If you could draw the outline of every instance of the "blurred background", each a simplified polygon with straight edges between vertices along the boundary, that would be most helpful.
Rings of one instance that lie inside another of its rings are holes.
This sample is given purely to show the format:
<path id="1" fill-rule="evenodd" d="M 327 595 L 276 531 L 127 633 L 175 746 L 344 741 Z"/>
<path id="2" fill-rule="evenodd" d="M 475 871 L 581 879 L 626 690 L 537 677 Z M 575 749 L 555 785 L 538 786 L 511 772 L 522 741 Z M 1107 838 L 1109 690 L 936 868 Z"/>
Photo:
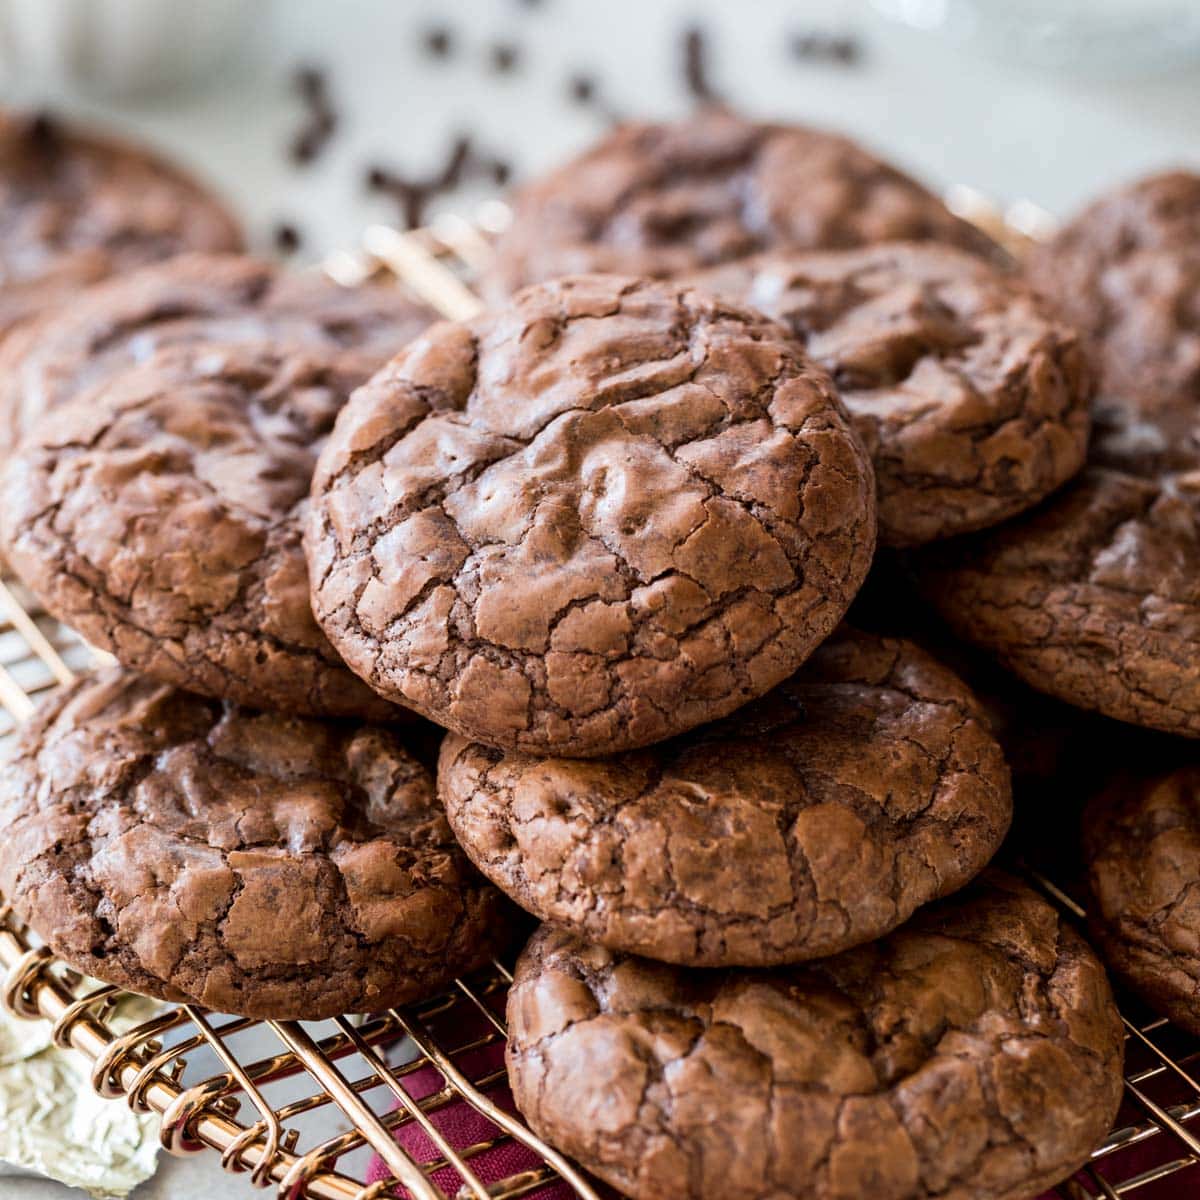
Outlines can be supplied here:
<path id="1" fill-rule="evenodd" d="M 1060 216 L 1100 189 L 1146 169 L 1200 158 L 1200 5 L 1191 0 L 718 0 L 263 0 L 5 0 L 0 3 L 0 63 L 5 99 L 108 123 L 150 139 L 218 186 L 239 209 L 259 250 L 278 244 L 306 260 L 355 243 L 368 221 L 398 222 L 451 209 L 470 214 L 479 202 L 585 143 L 620 116 L 678 114 L 706 93 L 752 113 L 818 122 L 852 132 L 939 187 L 965 183 L 1005 204 L 1024 198 Z"/>
<path id="2" fill-rule="evenodd" d="M 147 140 L 217 187 L 245 220 L 254 248 L 308 263 L 358 245 L 368 224 L 407 226 L 456 213 L 498 225 L 504 212 L 494 201 L 508 187 L 580 148 L 622 117 L 680 115 L 699 103 L 720 100 L 751 114 L 817 123 L 851 133 L 965 205 L 971 188 L 1028 227 L 1067 214 L 1100 190 L 1151 169 L 1200 159 L 1200 2 L 1189 0 L 547 0 L 0 0 L 0 84 L 5 102 L 86 120 Z M 135 1194 L 142 1200 L 199 1200 L 251 1191 L 221 1173 L 215 1154 L 165 1162 Z M 84 1194 L 47 1181 L 8 1176 L 0 1163 L 0 1200 L 59 1200 Z"/>

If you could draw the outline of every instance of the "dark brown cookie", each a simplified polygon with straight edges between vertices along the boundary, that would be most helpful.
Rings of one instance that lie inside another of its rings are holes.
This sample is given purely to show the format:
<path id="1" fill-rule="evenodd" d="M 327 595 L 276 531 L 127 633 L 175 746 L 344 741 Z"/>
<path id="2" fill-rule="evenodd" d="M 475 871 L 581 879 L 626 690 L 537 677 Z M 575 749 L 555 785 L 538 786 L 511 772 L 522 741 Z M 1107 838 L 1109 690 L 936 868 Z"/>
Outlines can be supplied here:
<path id="1" fill-rule="evenodd" d="M 376 359 L 345 351 L 318 354 L 235 345 L 176 347 L 120 374 L 108 384 L 46 415 L 9 459 L 0 486 L 0 537 L 6 556 L 49 610 L 124 663 L 158 680 L 251 706 L 317 714 L 395 716 L 399 710 L 377 696 L 342 663 L 312 618 L 301 521 L 317 452 L 351 390 L 370 376 Z"/>
<path id="2" fill-rule="evenodd" d="M 1159 1011 L 1193 1033 L 1200 1034 L 1200 768 L 1185 765 L 1153 776 L 1119 773 L 1088 807 L 1084 820 L 1084 846 L 1092 897 L 1089 914 L 1092 933 L 1108 964 Z"/>
<path id="3" fill-rule="evenodd" d="M 372 354 L 380 365 L 437 317 L 430 309 L 407 298 L 399 289 L 381 287 L 343 288 L 315 273 L 288 273 L 260 260 L 242 256 L 191 254 L 137 271 L 81 292 L 70 303 L 17 331 L 0 345 L 0 456 L 7 452 L 41 415 L 165 347 L 198 342 L 227 343 L 272 342 L 319 351 L 353 349 Z"/>
<path id="4" fill-rule="evenodd" d="M 961 636 L 984 647 L 1032 685 L 1072 704 L 1130 723 L 1200 738 L 1200 375 L 1183 366 L 1200 321 L 1188 314 L 1196 295 L 1181 296 L 1170 260 L 1189 252 L 1181 240 L 1186 229 L 1200 233 L 1200 187 L 1179 186 L 1184 176 L 1158 178 L 1094 207 L 1063 235 L 1061 272 L 1066 283 L 1059 299 L 1070 314 L 1082 316 L 1101 370 L 1086 471 L 1042 506 L 1001 528 L 926 552 L 921 567 L 926 592 Z M 1140 229 L 1149 255 L 1168 265 L 1141 271 L 1136 292 L 1124 275 L 1136 258 Z M 1108 291 L 1113 306 L 1089 317 L 1083 309 Z M 1044 287 L 1052 269 L 1047 259 L 1036 275 Z"/>
<path id="5" fill-rule="evenodd" d="M 608 276 L 583 276 L 526 289 L 508 306 L 467 323 L 436 325 L 358 391 L 340 417 L 316 469 L 307 541 L 315 615 L 346 662 L 380 692 L 475 740 L 530 752 L 590 756 L 645 745 L 725 714 L 788 677 L 836 625 L 866 572 L 874 544 L 874 483 L 868 460 L 826 374 L 807 361 L 781 326 L 682 286 Z"/>
<path id="6" fill-rule="evenodd" d="M 476 865 L 517 902 L 540 918 L 614 949 L 693 966 L 765 966 L 823 957 L 887 933 L 925 903 L 962 887 L 996 852 L 1012 817 L 1008 768 L 975 700 L 957 678 L 910 643 L 844 630 L 822 645 L 796 676 L 724 721 L 645 750 L 601 760 L 542 759 L 494 751 L 451 734 L 443 743 L 437 785 L 454 833 Z"/>
<path id="7" fill-rule="evenodd" d="M 660 277 L 696 269 L 770 249 L 835 249 L 893 240 L 937 240 L 1000 260 L 1002 253 L 980 230 L 951 214 L 929 190 L 845 137 L 805 127 L 751 122 L 724 111 L 708 110 L 675 125 L 636 123 L 621 126 L 582 155 L 524 188 L 515 196 L 513 224 L 499 242 L 497 258 L 484 283 L 487 294 L 496 300 L 525 284 L 581 271 L 606 271 Z"/>
<path id="8" fill-rule="evenodd" d="M 219 201 L 192 178 L 146 149 L 66 126 L 51 118 L 0 113 L 0 333 L 32 315 L 73 298 L 83 285 L 186 250 L 229 251 L 241 248 L 240 228 Z"/>
<path id="9" fill-rule="evenodd" d="M 1033 505 L 1081 469 L 1086 451 L 1091 377 L 1076 333 L 1056 321 L 1019 281 L 961 250 L 928 243 L 894 243 L 827 253 L 775 252 L 721 266 L 689 277 L 694 285 L 755 308 L 789 326 L 812 358 L 829 371 L 874 462 L 879 492 L 879 536 L 882 544 L 909 546 L 992 525 Z"/>
<path id="10" fill-rule="evenodd" d="M 1111 469 L 1089 468 L 1078 481 L 1040 508 L 1000 528 L 924 555 L 919 568 L 926 593 L 959 636 L 984 647 L 1031 685 L 1071 704 L 1127 722 L 1200 738 L 1200 471 L 1146 478 Z"/>
<path id="11" fill-rule="evenodd" d="M 1200 174 L 1176 171 L 1148 177 L 1098 199 L 1032 255 L 1027 268 L 1032 281 L 1093 343 L 1107 389 L 1116 398 L 1128 391 L 1142 403 L 1149 392 L 1200 396 Z"/>
<path id="12" fill-rule="evenodd" d="M 475 873 L 454 842 L 436 801 L 432 779 L 393 729 L 251 713 L 112 669 L 78 682 L 50 699 L 22 729 L 12 758 L 0 772 L 0 888 L 16 910 L 69 964 L 97 978 L 153 996 L 259 1017 L 313 1019 L 349 1011 L 373 1011 L 429 993 L 503 948 L 513 923 L 504 898 Z"/>
<path id="13" fill-rule="evenodd" d="M 1122 1093 L 1122 1027 L 1102 968 L 1081 937 L 1027 887 L 991 873 L 965 893 L 928 909 L 885 939 L 803 967 L 766 972 L 689 970 L 622 956 L 544 927 L 522 954 L 508 1004 L 508 1071 L 516 1103 L 535 1131 L 636 1200 L 1021 1200 L 1072 1174 L 1110 1127 Z"/>

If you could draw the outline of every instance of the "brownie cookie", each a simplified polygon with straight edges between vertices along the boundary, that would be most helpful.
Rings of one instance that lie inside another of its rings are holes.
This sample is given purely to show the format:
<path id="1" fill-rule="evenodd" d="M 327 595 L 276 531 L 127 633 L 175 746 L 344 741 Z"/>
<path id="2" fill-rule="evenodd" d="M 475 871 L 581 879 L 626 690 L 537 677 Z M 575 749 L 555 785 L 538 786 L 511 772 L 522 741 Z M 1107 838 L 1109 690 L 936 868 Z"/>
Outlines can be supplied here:
<path id="1" fill-rule="evenodd" d="M 259 260 L 243 256 L 191 254 L 98 285 L 75 296 L 71 304 L 19 329 L 0 346 L 0 456 L 7 452 L 41 415 L 167 346 L 199 342 L 227 343 L 272 342 L 320 350 L 351 348 L 373 354 L 380 365 L 437 317 L 435 313 L 409 299 L 397 288 L 376 287 L 344 288 L 315 273 L 288 273 Z"/>
<path id="2" fill-rule="evenodd" d="M 887 933 L 926 902 L 960 888 L 988 862 L 1003 839 L 1011 814 L 1008 768 L 973 697 L 953 675 L 908 642 L 843 629 L 820 647 L 796 676 L 725 720 L 646 750 L 602 760 L 543 759 L 494 751 L 451 734 L 442 745 L 438 789 L 457 839 L 483 873 L 534 915 L 615 949 L 694 966 L 769 966 L 829 955 Z"/>
<path id="3" fill-rule="evenodd" d="M 882 544 L 909 546 L 994 524 L 1033 505 L 1081 469 L 1087 445 L 1090 374 L 1076 334 L 1053 319 L 1021 283 L 973 255 L 930 243 L 893 243 L 825 253 L 774 252 L 714 268 L 689 278 L 696 286 L 757 309 L 787 325 L 813 358 L 829 371 L 873 460 L 879 491 L 879 533 Z"/>
<path id="4" fill-rule="evenodd" d="M 1200 472 L 1148 476 L 1090 467 L 1077 482 L 1036 510 L 1000 528 L 927 553 L 918 565 L 925 592 L 957 634 L 987 649 L 1031 686 L 1076 706 L 1131 723 L 1191 737 L 1200 737 Z"/>
<path id="5" fill-rule="evenodd" d="M 436 802 L 432 779 L 393 729 L 251 713 L 111 669 L 56 693 L 21 730 L 14 755 L 0 772 L 0 888 L 19 914 L 73 967 L 108 982 L 163 999 L 259 1017 L 308 1019 L 388 1007 L 434 991 L 503 948 L 513 922 L 504 898 L 475 873 L 455 843 Z"/>
<path id="6" fill-rule="evenodd" d="M 1109 1128 L 1122 1094 L 1122 1027 L 1103 969 L 1081 937 L 1033 892 L 1002 875 L 989 874 L 979 886 L 927 910 L 885 939 L 810 965 L 767 972 L 690 970 L 619 955 L 545 926 L 521 955 L 508 1004 L 508 1068 L 515 1101 L 534 1130 L 621 1191 L 640 1200 L 1024 1200 L 1075 1171 Z"/>
<path id="7" fill-rule="evenodd" d="M 1034 275 L 1045 289 L 1056 268 L 1064 281 L 1058 300 L 1090 335 L 1100 370 L 1087 470 L 1043 506 L 994 531 L 939 548 L 926 556 L 921 568 L 927 593 L 959 634 L 989 650 L 1032 685 L 1075 705 L 1130 723 L 1200 738 L 1200 370 L 1186 365 L 1200 327 L 1193 290 L 1180 290 L 1176 269 L 1194 249 L 1200 230 L 1200 181 L 1177 175 L 1153 179 L 1094 207 L 1059 238 L 1059 268 L 1046 257 Z"/>
<path id="8" fill-rule="evenodd" d="M 1032 255 L 1027 268 L 1032 281 L 1093 343 L 1107 391 L 1118 405 L 1122 392 L 1130 392 L 1141 405 L 1152 392 L 1200 397 L 1200 174 L 1178 171 L 1148 177 L 1097 200 Z"/>
<path id="9" fill-rule="evenodd" d="M 239 227 L 219 201 L 186 174 L 145 149 L 63 125 L 47 117 L 0 112 L 0 333 L 28 316 L 74 297 L 82 285 L 187 250 L 226 251 L 241 248 Z"/>
<path id="10" fill-rule="evenodd" d="M 496 300 L 525 284 L 580 271 L 606 271 L 660 277 L 724 262 L 767 249 L 835 249 L 893 240 L 937 240 L 998 260 L 1005 256 L 983 232 L 954 215 L 927 189 L 845 137 L 801 126 L 755 123 L 723 111 L 709 110 L 675 124 L 634 123 L 621 126 L 579 157 L 522 189 L 514 199 L 514 222 L 498 244 L 496 261 L 485 279 L 485 291 Z"/>
<path id="11" fill-rule="evenodd" d="M 525 289 L 509 306 L 467 322 L 436 325 L 355 393 L 318 460 L 307 539 L 314 612 L 343 659 L 381 694 L 401 701 L 467 737 L 504 748 L 587 757 L 648 744 L 728 713 L 788 677 L 836 625 L 868 569 L 874 542 L 874 483 L 869 461 L 826 374 L 807 360 L 780 326 L 685 287 L 609 276 L 582 276 Z"/>
<path id="12" fill-rule="evenodd" d="M 1108 964 L 1159 1011 L 1195 1034 L 1200 1032 L 1200 768 L 1184 766 L 1152 776 L 1139 776 L 1126 771 L 1114 778 L 1089 806 L 1084 817 L 1084 848 L 1092 896 L 1089 927 Z"/>
<path id="13" fill-rule="evenodd" d="M 312 618 L 301 519 L 317 451 L 350 391 L 370 375 L 375 359 L 346 351 L 319 354 L 234 345 L 173 347 L 47 415 L 9 458 L 0 485 L 0 537 L 6 557 L 50 611 L 126 664 L 158 680 L 252 706 L 315 714 L 392 716 L 399 713 L 344 666 Z"/>

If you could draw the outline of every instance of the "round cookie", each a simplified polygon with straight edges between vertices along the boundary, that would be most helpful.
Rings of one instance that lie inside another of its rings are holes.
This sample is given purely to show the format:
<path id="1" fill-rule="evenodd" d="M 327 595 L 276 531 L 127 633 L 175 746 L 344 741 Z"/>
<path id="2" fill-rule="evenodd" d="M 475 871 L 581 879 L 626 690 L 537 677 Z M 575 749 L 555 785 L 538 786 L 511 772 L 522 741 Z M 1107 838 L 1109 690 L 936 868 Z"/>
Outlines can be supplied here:
<path id="1" fill-rule="evenodd" d="M 1012 815 L 1008 768 L 978 705 L 956 677 L 908 642 L 843 629 L 820 647 L 796 676 L 722 722 L 641 751 L 601 760 L 543 759 L 499 752 L 450 734 L 442 744 L 438 791 L 457 839 L 484 874 L 535 916 L 611 948 L 690 966 L 769 966 L 826 956 L 883 935 L 907 919 L 920 905 L 960 888 L 986 864 L 1000 845 Z"/>
<path id="2" fill-rule="evenodd" d="M 927 552 L 920 566 L 925 591 L 959 635 L 984 647 L 1033 686 L 1071 703 L 1129 723 L 1200 738 L 1200 376 L 1187 365 L 1194 292 L 1180 292 L 1174 263 L 1196 255 L 1194 234 L 1200 230 L 1200 186 L 1187 186 L 1184 175 L 1156 178 L 1096 205 L 1061 236 L 1059 269 L 1064 283 L 1059 299 L 1090 335 L 1101 372 L 1086 471 L 1042 506 L 1000 528 Z M 1043 288 L 1055 269 L 1049 256 L 1034 273 Z M 1084 308 L 1105 301 L 1090 318 Z"/>
<path id="3" fill-rule="evenodd" d="M 644 745 L 724 715 L 788 677 L 837 624 L 868 569 L 874 542 L 874 483 L 870 465 L 826 374 L 808 362 L 781 326 L 682 286 L 609 276 L 583 276 L 525 289 L 510 305 L 466 323 L 442 323 L 415 341 L 351 399 L 318 461 L 306 541 L 316 617 L 345 661 L 378 691 L 473 739 L 505 748 L 586 757 Z"/>
<path id="4" fill-rule="evenodd" d="M 879 535 L 882 545 L 910 546 L 992 525 L 1035 504 L 1081 469 L 1087 445 L 1090 374 L 1076 333 L 1053 319 L 1020 281 L 964 251 L 931 243 L 890 243 L 828 253 L 776 252 L 719 266 L 689 278 L 696 286 L 754 308 L 786 324 L 816 362 L 828 369 L 873 460 L 879 491 Z"/>
<path id="5" fill-rule="evenodd" d="M 111 669 L 55 693 L 20 731 L 14 755 L 0 773 L 0 889 L 18 912 L 68 964 L 102 980 L 167 1000 L 272 1019 L 315 1019 L 345 1012 L 374 1011 L 431 993 L 502 949 L 513 924 L 504 898 L 474 872 L 453 839 L 436 802 L 432 780 L 394 729 L 251 713 Z"/>
<path id="6" fill-rule="evenodd" d="M 186 250 L 229 251 L 241 248 L 241 230 L 222 204 L 191 177 L 146 149 L 62 124 L 53 118 L 0 112 L 0 244 L 0 333 L 34 314 L 76 297 L 80 286 Z"/>
<path id="7" fill-rule="evenodd" d="M 0 345 L 0 456 L 9 451 L 41 415 L 168 346 L 200 342 L 227 343 L 275 342 L 313 350 L 353 349 L 372 354 L 380 365 L 437 317 L 434 312 L 406 297 L 398 288 L 375 286 L 344 288 L 316 273 L 290 273 L 251 257 L 189 253 L 81 291 L 68 306 L 54 311 L 16 331 Z"/>
<path id="8" fill-rule="evenodd" d="M 845 137 L 803 126 L 757 123 L 712 108 L 674 124 L 623 124 L 580 156 L 522 189 L 515 197 L 513 223 L 499 241 L 495 262 L 485 277 L 484 291 L 495 300 L 526 284 L 584 271 L 607 271 L 662 278 L 771 249 L 835 249 L 893 240 L 936 240 L 1003 262 L 1004 254 L 981 230 L 953 215 L 929 190 Z"/>
<path id="9" fill-rule="evenodd" d="M 316 714 L 395 717 L 403 713 L 376 695 L 341 662 L 312 617 L 301 524 L 316 454 L 351 390 L 370 376 L 376 358 L 346 351 L 317 354 L 258 346 L 177 346 L 46 415 L 9 458 L 0 483 L 0 537 L 7 559 L 52 613 L 124 663 L 158 680 L 255 707 Z"/>
<path id="10" fill-rule="evenodd" d="M 1092 898 L 1089 915 L 1091 933 L 1110 967 L 1157 1009 L 1187 1030 L 1200 1035 L 1200 863 L 1200 769 L 1189 764 L 1148 777 L 1125 772 L 1116 777 L 1086 808 L 1084 820 L 1084 849 Z"/>
<path id="11" fill-rule="evenodd" d="M 515 1101 L 535 1131 L 628 1196 L 648 1200 L 1024 1200 L 1074 1172 L 1109 1129 L 1122 1095 L 1122 1025 L 1101 965 L 1079 935 L 1027 887 L 992 873 L 981 884 L 922 913 L 883 940 L 805 966 L 767 972 L 690 970 L 619 955 L 545 926 L 522 953 L 508 1001 L 508 1069 Z"/>
<path id="12" fill-rule="evenodd" d="M 1200 173 L 1174 171 L 1150 176 L 1098 199 L 1029 256 L 1028 276 L 1070 322 L 1091 339 L 1107 390 L 1115 404 L 1128 391 L 1140 406 L 1154 392 L 1200 396 L 1200 202 Z"/>
<path id="13" fill-rule="evenodd" d="M 1200 471 L 1140 475 L 1094 466 L 1049 502 L 1004 526 L 924 554 L 918 567 L 924 592 L 959 636 L 983 647 L 1032 686 L 1070 704 L 1134 724 L 1191 737 L 1200 737 Z"/>

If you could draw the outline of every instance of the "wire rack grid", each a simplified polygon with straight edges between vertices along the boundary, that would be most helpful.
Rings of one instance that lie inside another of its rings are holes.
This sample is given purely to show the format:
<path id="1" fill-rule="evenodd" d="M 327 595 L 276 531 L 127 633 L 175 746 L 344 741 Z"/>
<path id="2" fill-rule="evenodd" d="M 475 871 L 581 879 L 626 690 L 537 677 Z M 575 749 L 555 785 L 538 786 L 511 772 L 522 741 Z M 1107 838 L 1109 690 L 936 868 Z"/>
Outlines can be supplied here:
<path id="1" fill-rule="evenodd" d="M 53 956 L 0 902 L 0 962 L 3 1003 L 15 1016 L 52 1021 L 55 1043 L 85 1055 L 92 1064 L 92 1084 L 99 1093 L 161 1117 L 161 1143 L 171 1153 L 217 1152 L 224 1167 L 285 1200 L 380 1200 L 515 1200 L 563 1182 L 582 1200 L 598 1200 L 603 1193 L 575 1165 L 534 1136 L 495 1095 L 505 1082 L 497 1053 L 504 1040 L 503 1008 L 511 975 L 499 962 L 432 999 L 356 1022 L 344 1017 L 322 1022 L 264 1021 L 214 1014 L 190 1005 L 168 1006 L 131 1028 L 120 1016 L 127 993 L 82 977 Z M 1118 1122 L 1086 1167 L 1054 1193 L 1064 1200 L 1099 1200 L 1138 1194 L 1140 1200 L 1172 1200 L 1200 1191 L 1200 1042 L 1134 1005 L 1126 1008 L 1127 1059 L 1126 1098 Z M 469 317 L 481 307 L 469 284 L 490 255 L 487 232 L 504 218 L 495 207 L 484 209 L 482 225 L 452 217 L 412 234 L 376 226 L 366 231 L 361 249 L 328 260 L 327 273 L 349 287 L 386 275 L 453 318 Z M 0 581 L 0 744 L 7 740 L 43 695 L 109 659 L 46 614 L 18 581 Z M 528 1148 L 533 1165 L 485 1185 L 472 1163 L 512 1142 Z M 491 1134 L 468 1144 L 454 1144 L 437 1115 L 455 1105 L 467 1105 L 488 1122 Z M 1072 917 L 1084 916 L 1078 902 L 1049 879 L 1033 872 L 1032 879 Z M 997 217 L 975 198 L 973 214 L 960 195 L 957 205 L 993 228 Z"/>

